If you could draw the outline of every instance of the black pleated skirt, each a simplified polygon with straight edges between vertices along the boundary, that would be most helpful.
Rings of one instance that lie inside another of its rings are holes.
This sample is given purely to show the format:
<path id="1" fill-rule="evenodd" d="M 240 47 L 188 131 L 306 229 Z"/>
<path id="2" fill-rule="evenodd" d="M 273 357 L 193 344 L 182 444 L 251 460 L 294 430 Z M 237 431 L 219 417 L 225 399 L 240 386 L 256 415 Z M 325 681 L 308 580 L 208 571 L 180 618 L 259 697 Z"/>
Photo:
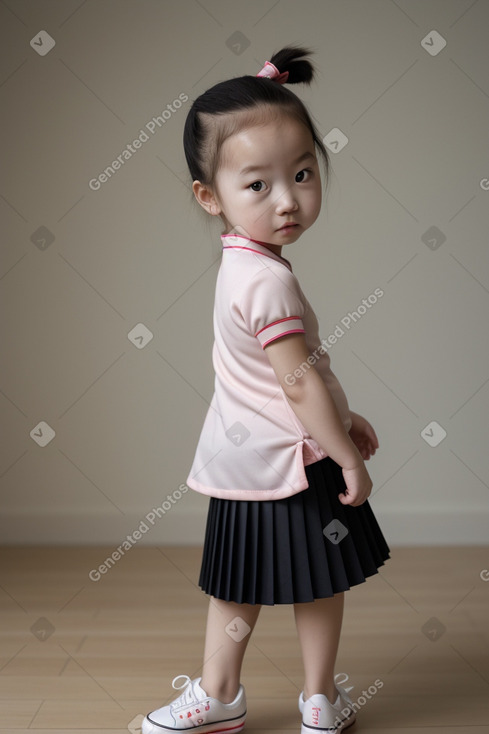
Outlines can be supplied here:
<path id="1" fill-rule="evenodd" d="M 363 582 L 377 571 L 389 557 L 389 549 L 368 501 L 357 507 L 344 506 L 337 497 L 345 488 L 341 467 L 330 456 L 304 467 L 310 487 L 290 497 L 271 501 L 245 501 L 210 498 L 199 583 L 204 592 L 219 599 L 241 603 L 272 605 L 310 602 L 319 598 L 330 597 Z"/>

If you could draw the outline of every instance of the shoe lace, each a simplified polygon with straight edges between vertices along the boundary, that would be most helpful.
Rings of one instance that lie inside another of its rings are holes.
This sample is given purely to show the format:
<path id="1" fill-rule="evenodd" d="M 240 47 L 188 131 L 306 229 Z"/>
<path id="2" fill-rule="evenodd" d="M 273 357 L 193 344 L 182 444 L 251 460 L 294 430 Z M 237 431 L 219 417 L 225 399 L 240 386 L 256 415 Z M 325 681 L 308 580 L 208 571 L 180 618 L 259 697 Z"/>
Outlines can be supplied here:
<path id="1" fill-rule="evenodd" d="M 186 689 L 183 692 L 171 705 L 176 708 L 185 705 L 190 705 L 197 702 L 193 689 L 193 681 L 186 675 L 179 675 L 174 678 L 172 682 L 172 687 L 176 690 Z M 179 679 L 183 679 L 184 681 L 182 685 L 176 685 L 176 683 Z"/>

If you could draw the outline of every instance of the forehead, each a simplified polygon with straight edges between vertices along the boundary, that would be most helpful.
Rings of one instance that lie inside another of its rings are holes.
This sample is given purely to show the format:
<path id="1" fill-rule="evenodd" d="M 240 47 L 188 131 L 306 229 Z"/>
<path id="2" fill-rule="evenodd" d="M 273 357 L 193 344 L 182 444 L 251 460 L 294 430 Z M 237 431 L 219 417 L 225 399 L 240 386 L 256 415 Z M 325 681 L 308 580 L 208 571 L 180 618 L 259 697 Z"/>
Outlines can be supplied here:
<path id="1" fill-rule="evenodd" d="M 292 116 L 280 114 L 273 119 L 267 118 L 241 127 L 224 141 L 221 148 L 220 167 L 235 170 L 251 165 L 262 166 L 278 161 L 284 163 L 290 158 L 296 159 L 299 155 L 309 151 L 315 156 L 315 146 L 311 131 L 301 122 Z"/>

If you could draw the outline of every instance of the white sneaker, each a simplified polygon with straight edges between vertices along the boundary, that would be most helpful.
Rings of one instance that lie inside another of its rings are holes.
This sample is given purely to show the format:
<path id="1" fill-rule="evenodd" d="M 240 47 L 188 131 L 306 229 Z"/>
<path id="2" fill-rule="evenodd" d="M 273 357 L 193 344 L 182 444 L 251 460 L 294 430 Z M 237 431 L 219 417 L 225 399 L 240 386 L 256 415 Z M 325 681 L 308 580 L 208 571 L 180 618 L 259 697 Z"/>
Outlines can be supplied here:
<path id="1" fill-rule="evenodd" d="M 208 696 L 200 685 L 201 678 L 191 680 L 187 675 L 175 677 L 172 683 L 173 687 L 178 690 L 185 688 L 182 694 L 170 704 L 147 714 L 142 724 L 142 734 L 163 734 L 167 732 L 181 731 L 191 729 L 197 734 L 237 734 L 243 730 L 246 714 L 246 701 L 244 687 L 240 685 L 237 696 L 233 702 L 226 704 Z M 185 679 L 183 685 L 175 685 L 176 681 L 181 678 Z"/>
<path id="2" fill-rule="evenodd" d="M 301 734 L 312 734 L 316 732 L 319 734 L 335 734 L 344 730 L 353 724 L 356 719 L 356 714 L 352 707 L 352 701 L 344 689 L 337 685 L 338 697 L 334 704 L 331 704 L 326 696 L 321 694 L 315 694 L 305 701 L 302 692 L 299 698 L 299 709 L 303 716 Z"/>

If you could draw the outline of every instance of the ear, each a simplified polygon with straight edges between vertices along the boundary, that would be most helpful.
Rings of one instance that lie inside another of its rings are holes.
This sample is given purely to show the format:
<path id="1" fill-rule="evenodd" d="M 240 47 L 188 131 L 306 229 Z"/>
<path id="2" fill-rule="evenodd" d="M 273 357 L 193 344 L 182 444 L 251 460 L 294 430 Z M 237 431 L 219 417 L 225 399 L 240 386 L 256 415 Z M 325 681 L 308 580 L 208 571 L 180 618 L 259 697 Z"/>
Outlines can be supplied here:
<path id="1" fill-rule="evenodd" d="M 210 214 L 215 216 L 221 214 L 221 207 L 214 194 L 208 187 L 197 180 L 195 180 L 192 185 L 193 192 L 199 204 Z"/>

